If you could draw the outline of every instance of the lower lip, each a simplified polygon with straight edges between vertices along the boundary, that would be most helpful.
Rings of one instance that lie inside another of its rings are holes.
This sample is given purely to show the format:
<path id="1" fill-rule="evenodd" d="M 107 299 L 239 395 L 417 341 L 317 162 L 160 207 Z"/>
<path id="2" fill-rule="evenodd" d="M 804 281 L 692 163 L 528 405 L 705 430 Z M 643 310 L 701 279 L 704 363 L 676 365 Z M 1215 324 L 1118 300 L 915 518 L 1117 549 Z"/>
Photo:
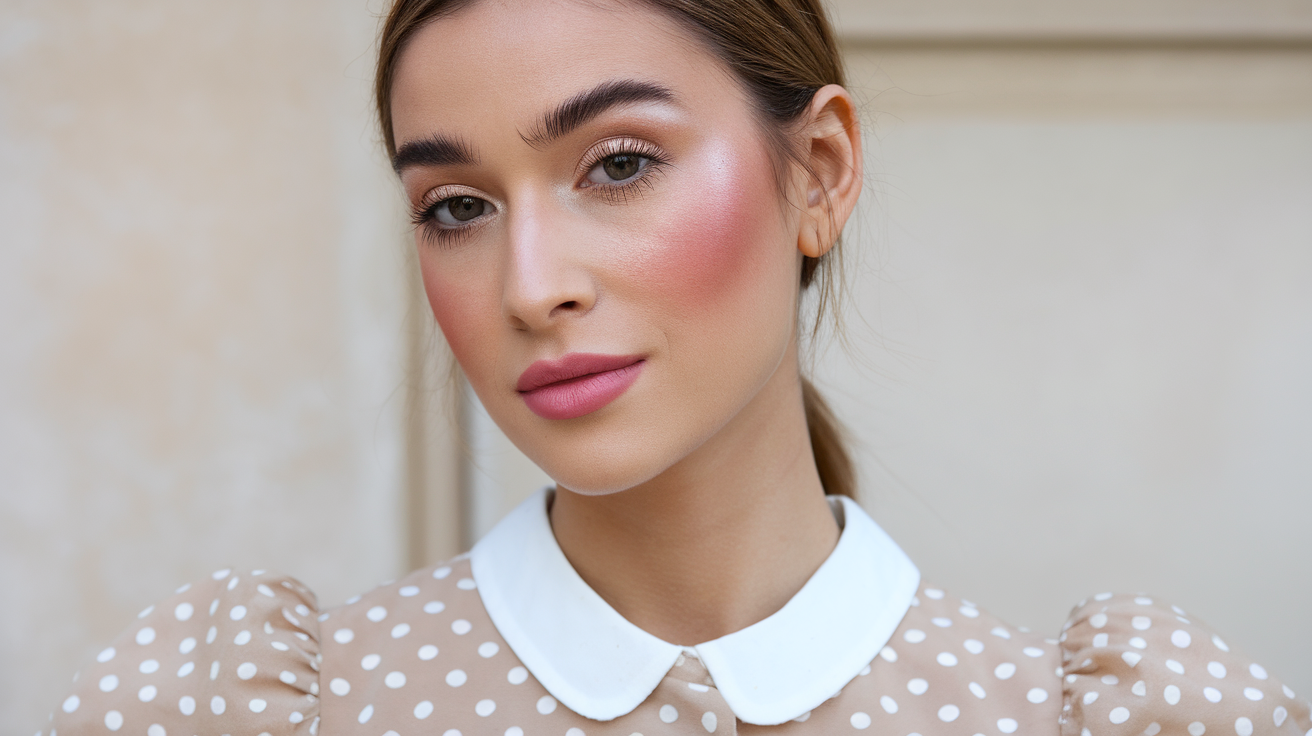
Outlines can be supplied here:
<path id="1" fill-rule="evenodd" d="M 540 417 L 551 420 L 571 419 L 583 416 L 598 410 L 609 404 L 625 392 L 639 376 L 644 360 L 625 367 L 600 373 L 591 374 L 520 393 L 528 408 Z"/>

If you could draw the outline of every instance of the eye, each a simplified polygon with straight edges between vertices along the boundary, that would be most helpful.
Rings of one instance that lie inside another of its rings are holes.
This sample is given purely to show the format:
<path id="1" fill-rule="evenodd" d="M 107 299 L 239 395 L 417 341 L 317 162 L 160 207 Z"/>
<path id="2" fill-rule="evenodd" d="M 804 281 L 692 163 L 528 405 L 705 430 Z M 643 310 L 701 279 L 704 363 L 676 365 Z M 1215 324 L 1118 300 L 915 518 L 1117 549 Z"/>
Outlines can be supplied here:
<path id="1" fill-rule="evenodd" d="M 433 213 L 438 222 L 443 225 L 452 227 L 461 225 L 482 215 L 490 208 L 485 200 L 470 196 L 457 196 L 441 200 L 433 206 Z"/>
<path id="2" fill-rule="evenodd" d="M 595 184 L 614 184 L 624 182 L 637 176 L 650 162 L 650 158 L 632 153 L 620 153 L 605 157 L 588 173 L 587 180 Z"/>

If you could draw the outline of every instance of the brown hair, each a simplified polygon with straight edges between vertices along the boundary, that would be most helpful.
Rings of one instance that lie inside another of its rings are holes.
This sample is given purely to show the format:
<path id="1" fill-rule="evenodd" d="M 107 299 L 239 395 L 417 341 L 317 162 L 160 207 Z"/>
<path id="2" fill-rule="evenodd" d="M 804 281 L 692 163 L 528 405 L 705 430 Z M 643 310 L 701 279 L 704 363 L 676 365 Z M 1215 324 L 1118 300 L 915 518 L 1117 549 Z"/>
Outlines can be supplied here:
<path id="1" fill-rule="evenodd" d="M 845 84 L 842 62 L 821 0 L 642 0 L 685 26 L 717 54 L 753 99 L 776 160 L 776 169 L 782 174 L 787 163 L 798 164 L 814 175 L 789 133 L 807 109 L 816 91 L 827 84 Z M 390 99 L 397 61 L 407 41 L 423 26 L 471 4 L 475 0 L 395 0 L 382 26 L 375 82 L 375 97 L 383 136 L 389 157 L 396 154 Z M 813 384 L 803 376 L 802 395 L 814 457 L 825 493 L 856 497 L 854 467 L 845 446 L 843 429 Z M 837 256 L 838 243 L 822 258 L 804 257 L 800 286 L 804 289 L 819 281 L 819 314 L 832 302 L 835 279 L 833 263 Z"/>

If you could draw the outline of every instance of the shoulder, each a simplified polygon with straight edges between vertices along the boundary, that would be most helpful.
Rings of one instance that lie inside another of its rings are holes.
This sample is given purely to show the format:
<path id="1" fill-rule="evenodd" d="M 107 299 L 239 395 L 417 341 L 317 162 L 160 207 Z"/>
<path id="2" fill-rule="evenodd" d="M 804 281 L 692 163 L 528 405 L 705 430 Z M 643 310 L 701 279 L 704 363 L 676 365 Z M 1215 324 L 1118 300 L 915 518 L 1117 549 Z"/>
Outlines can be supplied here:
<path id="1" fill-rule="evenodd" d="M 52 732 L 75 733 L 123 730 L 152 736 L 186 730 L 221 733 L 238 724 L 282 724 L 280 731 L 314 727 L 318 712 L 319 627 L 316 597 L 295 579 L 258 570 L 247 573 L 222 570 L 200 581 L 180 588 L 173 596 L 143 611 L 135 622 L 78 674 L 74 690 L 56 710 Z"/>
<path id="2" fill-rule="evenodd" d="M 1076 606 L 1061 635 L 1064 676 L 1063 735 L 1068 736 L 1129 733 L 1232 734 L 1303 734 L 1312 728 L 1307 704 L 1209 627 L 1181 609 L 1148 596 L 1101 594 Z"/>
<path id="3" fill-rule="evenodd" d="M 506 701 L 533 703 L 546 696 L 546 691 L 533 679 L 499 634 L 483 606 L 466 556 L 413 573 L 400 580 L 388 583 L 323 614 L 321 623 L 324 649 L 322 714 L 329 723 L 348 722 L 367 723 L 376 731 L 413 729 L 415 718 L 448 724 L 464 723 L 477 732 L 481 720 Z"/>

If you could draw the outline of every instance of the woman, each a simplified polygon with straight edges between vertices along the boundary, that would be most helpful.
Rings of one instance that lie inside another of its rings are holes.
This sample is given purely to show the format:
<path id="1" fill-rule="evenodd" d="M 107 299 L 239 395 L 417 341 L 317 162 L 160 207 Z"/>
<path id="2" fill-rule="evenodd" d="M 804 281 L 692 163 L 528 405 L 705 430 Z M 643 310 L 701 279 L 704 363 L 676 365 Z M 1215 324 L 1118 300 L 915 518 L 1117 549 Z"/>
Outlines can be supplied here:
<path id="1" fill-rule="evenodd" d="M 861 189 L 861 145 L 856 113 L 820 3 L 803 0 L 515 0 L 399 0 L 384 27 L 376 91 L 384 138 L 414 212 L 417 246 L 430 305 L 459 363 L 491 416 L 512 440 L 558 482 L 513 512 L 467 555 L 324 611 L 298 582 L 262 571 L 221 571 L 150 610 L 88 668 L 57 713 L 52 733 L 239 734 L 484 734 L 829 733 L 874 729 L 879 733 L 1302 734 L 1312 727 L 1307 705 L 1186 613 L 1146 597 L 1100 595 L 1079 605 L 1056 640 L 1015 629 L 921 581 L 917 568 L 849 497 L 853 476 L 828 410 L 798 370 L 799 303 L 805 287 L 825 288 L 829 259 Z"/>

